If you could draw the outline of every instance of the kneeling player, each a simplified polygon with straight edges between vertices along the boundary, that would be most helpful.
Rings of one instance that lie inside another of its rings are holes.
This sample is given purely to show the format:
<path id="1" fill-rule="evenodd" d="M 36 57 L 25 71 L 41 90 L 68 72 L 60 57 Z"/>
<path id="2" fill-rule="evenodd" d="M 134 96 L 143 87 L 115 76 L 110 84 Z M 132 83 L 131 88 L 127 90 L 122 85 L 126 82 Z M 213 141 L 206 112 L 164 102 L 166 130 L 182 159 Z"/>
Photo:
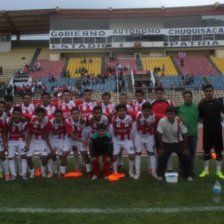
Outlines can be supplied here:
<path id="1" fill-rule="evenodd" d="M 125 105 L 120 104 L 116 106 L 116 115 L 112 118 L 113 136 L 113 146 L 114 146 L 112 164 L 114 173 L 117 173 L 117 158 L 121 150 L 121 149 L 125 149 L 129 157 L 129 173 L 130 177 L 134 177 L 134 171 L 133 173 L 135 155 L 133 142 L 132 142 L 130 134 L 131 134 L 133 120 L 131 116 L 127 114 L 127 109 Z"/>
<path id="2" fill-rule="evenodd" d="M 142 147 L 144 146 L 147 151 L 148 157 L 150 161 L 152 169 L 152 174 L 155 178 L 156 176 L 156 166 L 155 147 L 153 129 L 153 125 L 155 121 L 155 116 L 153 112 L 152 113 L 152 108 L 151 104 L 146 102 L 142 106 L 142 112 L 138 112 L 138 113 L 136 117 L 136 121 L 137 131 L 135 135 L 135 144 L 136 148 L 135 165 L 136 172 L 134 178 L 134 179 L 138 179 L 140 175 L 140 171 L 141 155 Z"/>
<path id="3" fill-rule="evenodd" d="M 30 169 L 30 178 L 34 178 L 34 170 L 32 158 L 35 151 L 39 151 L 39 153 L 41 161 L 41 173 L 42 177 L 46 177 L 46 166 L 48 158 L 49 152 L 48 148 L 52 151 L 49 141 L 49 137 L 50 127 L 49 119 L 45 116 L 47 111 L 43 108 L 36 108 L 35 113 L 36 111 L 36 115 L 31 118 L 28 128 L 28 132 L 27 143 L 25 149 L 27 152 L 27 162 Z"/>
<path id="4" fill-rule="evenodd" d="M 97 131 L 96 133 L 92 135 L 91 140 L 90 149 L 90 153 L 93 158 L 92 162 L 93 166 L 93 175 L 92 180 L 93 180 L 97 179 L 100 175 L 99 158 L 101 155 L 103 158 L 103 162 L 104 178 L 107 179 L 107 178 L 110 174 L 110 170 L 112 151 L 113 153 L 113 146 L 112 139 L 108 132 L 106 131 L 107 127 L 107 126 L 101 123 L 97 127 Z"/>
<path id="5" fill-rule="evenodd" d="M 8 120 L 7 124 L 7 128 L 8 136 L 7 134 L 8 143 L 8 147 L 7 145 L 8 151 L 9 167 L 12 175 L 11 180 L 15 180 L 16 178 L 15 153 L 18 152 L 21 159 L 22 176 L 23 180 L 27 180 L 27 176 L 26 175 L 27 169 L 26 152 L 24 151 L 26 143 L 25 142 L 25 132 L 27 128 L 27 124 L 22 117 L 22 111 L 20 107 L 14 107 L 12 117 Z"/>
<path id="6" fill-rule="evenodd" d="M 67 156 L 74 146 L 80 151 L 84 159 L 84 161 L 86 165 L 86 169 L 89 177 L 91 177 L 91 171 L 90 160 L 88 155 L 86 146 L 88 145 L 88 141 L 83 139 L 82 136 L 82 131 L 86 124 L 86 120 L 83 118 L 81 118 L 79 110 L 77 107 L 73 107 L 71 111 L 71 117 L 67 118 L 65 121 L 65 127 L 66 131 L 65 142 L 62 157 L 60 169 L 60 173 L 59 177 L 60 177 L 64 176 L 66 169 L 66 164 Z"/>

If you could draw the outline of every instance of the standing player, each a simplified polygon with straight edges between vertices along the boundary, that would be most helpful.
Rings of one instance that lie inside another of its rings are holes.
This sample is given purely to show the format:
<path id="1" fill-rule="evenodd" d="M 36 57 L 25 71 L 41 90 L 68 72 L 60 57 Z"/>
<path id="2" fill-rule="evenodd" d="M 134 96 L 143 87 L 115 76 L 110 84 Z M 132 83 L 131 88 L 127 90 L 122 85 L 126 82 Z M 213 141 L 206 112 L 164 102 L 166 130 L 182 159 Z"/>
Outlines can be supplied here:
<path id="1" fill-rule="evenodd" d="M 110 101 L 111 99 L 111 94 L 107 92 L 106 92 L 102 94 L 102 103 L 101 105 L 103 114 L 107 115 L 111 115 L 112 114 L 115 112 L 115 106 L 113 103 L 112 105 Z"/>
<path id="2" fill-rule="evenodd" d="M 134 179 L 139 179 L 140 173 L 140 169 L 141 157 L 142 147 L 144 146 L 150 159 L 150 161 L 152 169 L 152 175 L 157 178 L 156 173 L 156 162 L 155 149 L 154 138 L 153 125 L 155 121 L 155 116 L 153 112 L 152 111 L 152 107 L 150 103 L 147 102 L 142 105 L 142 112 L 138 112 L 137 116 L 136 117 L 136 125 L 137 131 L 135 135 L 135 145 L 136 149 L 135 164 L 136 173 L 135 174 Z"/>
<path id="3" fill-rule="evenodd" d="M 88 145 L 88 141 L 82 138 L 82 131 L 86 124 L 86 119 L 81 117 L 80 114 L 79 110 L 77 107 L 73 107 L 71 111 L 71 117 L 67 118 L 65 121 L 65 127 L 66 131 L 65 142 L 63 152 L 60 169 L 60 173 L 59 177 L 60 177 L 64 176 L 66 169 L 66 164 L 67 156 L 74 146 L 80 151 L 84 159 L 84 161 L 86 165 L 86 169 L 89 177 L 91 177 L 91 171 L 90 160 L 88 155 L 86 146 Z"/>
<path id="4" fill-rule="evenodd" d="M 72 100 L 72 95 L 70 91 L 66 89 L 67 90 L 63 90 L 62 95 L 62 101 L 59 101 L 58 104 L 58 109 L 60 109 L 63 113 L 64 118 L 66 118 L 70 116 L 71 114 L 71 110 L 73 107 L 77 107 L 81 102 L 82 104 L 82 100 Z M 79 155 L 77 151 L 77 148 L 74 147 L 73 149 L 73 153 L 76 166 L 78 172 L 79 170 L 80 172 L 79 161 Z"/>
<path id="5" fill-rule="evenodd" d="M 46 177 L 46 166 L 49 153 L 48 147 L 51 151 L 53 151 L 50 145 L 49 140 L 50 125 L 49 120 L 46 116 L 46 110 L 43 108 L 37 108 L 35 111 L 35 115 L 31 119 L 29 123 L 28 132 L 27 143 L 25 147 L 25 149 L 27 153 L 27 162 L 30 169 L 30 178 L 34 178 L 34 170 L 32 158 L 35 151 L 39 151 L 41 162 L 41 173 L 42 177 Z"/>
<path id="6" fill-rule="evenodd" d="M 222 154 L 223 146 L 222 132 L 221 117 L 221 112 L 223 112 L 223 100 L 215 99 L 214 98 L 214 89 L 212 85 L 207 85 L 203 87 L 204 94 L 205 96 L 205 100 L 202 100 L 199 104 L 199 117 L 204 120 L 203 121 L 203 147 L 204 153 L 203 157 L 204 161 L 204 169 L 202 173 L 198 176 L 203 177 L 209 175 L 209 160 L 211 157 L 211 150 L 214 146 L 214 148 L 216 155 L 216 174 L 219 178 L 224 179 L 224 176 L 221 171 Z"/>
<path id="7" fill-rule="evenodd" d="M 27 167 L 26 154 L 24 150 L 26 145 L 25 140 L 25 132 L 27 128 L 27 122 L 25 122 L 22 118 L 22 111 L 20 107 L 14 107 L 12 117 L 8 119 L 7 126 L 7 131 L 5 132 L 6 136 L 6 139 L 8 139 L 8 143 L 6 146 L 8 150 L 9 167 L 12 175 L 11 180 L 15 180 L 16 178 L 15 154 L 18 152 L 21 158 L 22 178 L 23 180 L 27 180 L 26 171 L 27 173 Z"/>
<path id="8" fill-rule="evenodd" d="M 156 145 L 157 152 L 159 152 L 160 144 L 159 146 L 158 137 L 157 127 L 160 119 L 166 116 L 166 111 L 169 106 L 173 106 L 173 103 L 169 100 L 165 100 L 164 97 L 164 91 L 163 87 L 158 87 L 155 89 L 155 93 L 156 99 L 151 102 L 152 106 L 152 109 L 156 116 L 156 121 L 154 125 L 155 147 Z M 167 163 L 168 171 L 172 171 L 172 156 L 170 156 L 168 161 Z M 150 160 L 148 157 L 148 172 L 151 173 Z"/>
<path id="9" fill-rule="evenodd" d="M 21 104 L 15 105 L 21 108 L 22 110 L 23 115 L 27 117 L 29 119 L 33 116 L 35 109 L 34 105 L 32 103 L 32 99 L 30 94 L 29 93 L 25 93 L 23 96 L 23 103 Z"/>
<path id="10" fill-rule="evenodd" d="M 129 105 L 133 108 L 134 111 L 141 111 L 142 107 L 142 106 L 146 101 L 144 98 L 144 93 L 142 89 L 137 89 L 135 92 L 135 97 L 136 99 L 132 101 Z"/>
<path id="11" fill-rule="evenodd" d="M 53 117 L 50 121 L 50 134 L 49 136 L 51 147 L 53 150 L 53 155 L 52 153 L 53 158 L 56 158 L 56 151 L 61 161 L 64 145 L 65 131 L 65 127 L 64 123 L 63 112 L 60 110 L 58 109 L 54 111 L 54 119 Z M 55 165 L 53 165 L 53 169 L 52 171 L 52 166 L 49 165 L 49 159 L 48 162 L 48 169 L 49 173 L 48 176 L 49 178 L 53 176 L 53 170 L 55 174 L 57 170 L 57 166 L 56 159 L 55 160 Z"/>
<path id="12" fill-rule="evenodd" d="M 4 101 L 6 106 L 5 111 L 8 117 L 10 117 L 12 115 L 13 105 L 13 96 L 9 95 L 7 95 L 4 97 Z"/>
<path id="13" fill-rule="evenodd" d="M 0 101 L 0 159 L 1 159 L 4 170 L 5 176 L 5 181 L 9 181 L 10 179 L 8 167 L 7 161 L 5 157 L 5 150 L 7 147 L 6 139 L 5 136 L 4 131 L 5 131 L 7 126 L 6 123 L 6 116 L 4 110 L 5 112 L 5 103 L 2 101 Z"/>
<path id="14" fill-rule="evenodd" d="M 114 146 L 112 164 L 113 170 L 116 175 L 117 171 L 117 158 L 121 150 L 121 149 L 125 149 L 129 157 L 129 173 L 130 177 L 134 177 L 134 170 L 133 172 L 135 154 L 134 147 L 133 143 L 131 139 L 131 133 L 133 120 L 131 116 L 127 114 L 127 109 L 125 105 L 120 104 L 116 106 L 116 115 L 112 118 L 113 134 L 113 148 Z"/>

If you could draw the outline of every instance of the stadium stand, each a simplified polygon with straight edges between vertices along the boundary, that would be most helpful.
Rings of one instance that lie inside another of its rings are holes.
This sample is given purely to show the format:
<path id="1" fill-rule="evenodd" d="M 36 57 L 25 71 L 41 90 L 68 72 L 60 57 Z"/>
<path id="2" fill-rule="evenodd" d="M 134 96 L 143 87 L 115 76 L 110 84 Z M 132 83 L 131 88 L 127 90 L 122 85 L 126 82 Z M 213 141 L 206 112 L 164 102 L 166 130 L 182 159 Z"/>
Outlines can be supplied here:
<path id="1" fill-rule="evenodd" d="M 11 52 L 0 53 L 0 66 L 2 66 L 2 74 L 0 77 L 0 81 L 9 82 L 12 78 L 15 72 L 16 72 L 20 69 L 24 69 L 25 65 L 27 64 L 29 65 L 32 58 L 34 54 L 36 49 L 34 48 L 15 48 L 10 51 Z"/>
<path id="2" fill-rule="evenodd" d="M 99 57 L 93 57 L 91 58 L 70 58 L 68 63 L 67 72 L 68 75 L 73 78 L 77 78 L 81 77 L 81 70 L 83 69 L 85 75 L 89 74 L 90 75 L 94 74 L 94 76 L 101 74 L 101 63 L 102 59 Z M 84 62 L 82 64 L 82 61 L 86 61 Z"/>
<path id="3" fill-rule="evenodd" d="M 45 59 L 50 60 L 50 50 L 47 48 L 41 48 L 40 55 L 39 53 L 38 59 Z"/>
<path id="4" fill-rule="evenodd" d="M 50 73 L 56 78 L 60 77 L 63 67 L 64 63 L 64 59 L 62 59 L 58 61 L 50 61 L 47 59 L 37 59 L 34 66 L 36 66 L 39 62 L 41 66 L 41 70 L 39 71 L 34 71 L 30 72 L 29 77 L 32 78 L 36 79 L 39 78 L 47 78 L 48 74 Z"/>
<path id="5" fill-rule="evenodd" d="M 181 67 L 181 63 L 179 58 L 176 55 L 175 59 L 182 73 L 182 74 L 187 75 L 185 74 L 192 75 L 190 74 L 197 75 L 218 75 L 218 73 L 206 56 L 189 56 L 189 55 L 185 57 L 184 61 L 184 65 L 185 66 Z"/>
<path id="6" fill-rule="evenodd" d="M 224 88 L 224 76 L 222 75 L 209 75 L 208 78 L 209 81 L 213 86 L 215 90 L 223 90 Z"/>
<path id="7" fill-rule="evenodd" d="M 211 55 L 210 56 L 210 57 L 212 60 L 216 65 L 218 67 L 222 74 L 224 74 L 224 57 L 215 57 Z"/>
<path id="8" fill-rule="evenodd" d="M 159 74 L 157 75 L 161 75 L 162 71 L 163 64 L 165 67 L 164 74 L 167 75 L 178 75 L 178 74 L 174 66 L 170 57 L 165 57 L 163 58 L 142 58 L 142 61 L 143 67 L 145 71 L 149 71 L 151 70 L 153 71 L 155 67 L 159 67 L 161 71 L 157 73 Z"/>
<path id="9" fill-rule="evenodd" d="M 137 68 L 136 61 L 133 56 L 125 55 L 120 55 L 118 56 L 117 56 L 115 60 L 110 60 L 108 56 L 106 59 L 106 67 L 116 68 L 117 65 L 119 65 L 124 68 L 124 73 L 130 72 L 132 70 L 136 70 Z"/>

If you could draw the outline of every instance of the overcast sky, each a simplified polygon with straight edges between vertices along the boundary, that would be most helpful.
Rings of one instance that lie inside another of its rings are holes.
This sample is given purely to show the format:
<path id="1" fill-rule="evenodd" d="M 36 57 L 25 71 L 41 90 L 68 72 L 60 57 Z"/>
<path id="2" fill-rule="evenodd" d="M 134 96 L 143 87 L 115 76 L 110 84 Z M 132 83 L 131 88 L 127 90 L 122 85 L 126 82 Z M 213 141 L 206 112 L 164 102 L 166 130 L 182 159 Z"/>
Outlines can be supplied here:
<path id="1" fill-rule="evenodd" d="M 182 0 L 0 0 L 0 10 L 13 10 L 36 9 L 48 9 L 55 8 L 57 5 L 61 8 L 83 8 L 87 9 L 87 8 L 91 9 L 96 8 L 106 8 L 110 7 L 115 8 L 151 8 L 164 6 L 169 7 L 187 6 L 204 5 L 211 5 L 218 1 L 211 0 Z M 218 2 L 223 5 L 224 0 L 219 0 Z"/>

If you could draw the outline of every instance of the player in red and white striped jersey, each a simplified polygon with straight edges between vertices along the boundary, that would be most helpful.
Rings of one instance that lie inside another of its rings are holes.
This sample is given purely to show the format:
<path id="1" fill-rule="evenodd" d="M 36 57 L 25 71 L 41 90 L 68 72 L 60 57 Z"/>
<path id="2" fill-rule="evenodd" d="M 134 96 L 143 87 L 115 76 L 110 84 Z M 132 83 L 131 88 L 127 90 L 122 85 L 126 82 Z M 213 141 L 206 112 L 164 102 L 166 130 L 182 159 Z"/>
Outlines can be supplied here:
<path id="1" fill-rule="evenodd" d="M 82 103 L 82 100 L 72 100 L 72 96 L 70 91 L 68 90 L 63 90 L 62 97 L 62 101 L 59 101 L 58 104 L 58 109 L 59 109 L 63 111 L 63 116 L 66 118 L 70 116 L 71 114 L 71 110 L 73 107 L 77 107 L 78 105 Z"/>
<path id="2" fill-rule="evenodd" d="M 132 101 L 129 105 L 133 108 L 133 111 L 141 111 L 142 104 L 143 105 L 146 101 L 144 98 L 144 93 L 142 89 L 137 89 L 135 92 L 135 97 L 136 99 Z"/>
<path id="3" fill-rule="evenodd" d="M 61 161 L 61 159 L 62 155 L 64 146 L 65 134 L 66 133 L 65 128 L 64 122 L 63 113 L 61 110 L 57 109 L 54 112 L 54 119 L 53 117 L 50 121 L 50 131 L 49 138 L 51 146 L 52 150 L 53 148 L 53 154 L 52 152 L 49 156 L 48 163 L 48 170 L 49 172 L 48 177 L 52 177 L 54 172 L 56 174 L 58 173 L 57 168 L 56 151 Z"/>
<path id="4" fill-rule="evenodd" d="M 92 95 L 91 90 L 87 89 L 85 89 L 83 95 L 83 103 L 79 105 L 79 109 L 81 114 L 83 117 L 88 119 L 93 113 L 93 110 L 96 105 L 97 107 L 97 102 L 93 101 L 92 100 Z M 87 140 L 90 139 L 91 135 L 91 127 L 88 126 L 83 129 L 83 138 Z"/>
<path id="5" fill-rule="evenodd" d="M 134 147 L 133 143 L 131 139 L 131 133 L 133 120 L 131 116 L 127 114 L 127 109 L 125 105 L 120 104 L 116 106 L 116 115 L 112 118 L 113 138 L 113 147 L 114 145 L 113 154 L 113 164 L 112 164 L 114 173 L 117 173 L 117 158 L 121 150 L 121 149 L 125 149 L 129 157 L 129 173 L 130 177 L 134 177 L 134 171 L 133 173 L 134 164 L 134 160 L 135 154 Z"/>
<path id="6" fill-rule="evenodd" d="M 86 165 L 86 169 L 89 176 L 91 176 L 91 171 L 90 160 L 88 155 L 86 146 L 88 145 L 88 141 L 84 139 L 83 140 L 82 133 L 83 129 L 86 125 L 86 119 L 80 116 L 79 108 L 75 107 L 71 110 L 71 116 L 65 120 L 65 127 L 66 131 L 65 142 L 63 151 L 61 164 L 60 171 L 60 177 L 64 175 L 66 170 L 66 159 L 69 153 L 72 149 L 75 146 L 81 153 L 84 159 L 84 161 Z M 78 165 L 76 162 L 76 169 Z"/>
<path id="7" fill-rule="evenodd" d="M 50 119 L 54 117 L 54 112 L 56 109 L 56 107 L 52 105 L 51 106 L 50 98 L 50 94 L 48 93 L 43 93 L 41 96 L 41 103 L 40 107 L 44 108 L 46 111 L 46 116 Z"/>
<path id="8" fill-rule="evenodd" d="M 8 118 L 7 125 L 7 132 L 8 146 L 7 144 L 8 152 L 9 165 L 12 176 L 10 180 L 15 180 L 16 178 L 16 165 L 15 160 L 16 152 L 19 153 L 21 160 L 21 172 L 23 180 L 27 180 L 26 171 L 27 173 L 27 165 L 25 147 L 26 144 L 25 139 L 26 141 L 25 133 L 27 129 L 28 124 L 26 120 L 25 122 L 22 115 L 22 111 L 20 107 L 14 107 L 12 117 Z"/>
<path id="9" fill-rule="evenodd" d="M 94 134 L 97 130 L 98 125 L 100 124 L 104 124 L 104 125 L 108 130 L 109 121 L 107 117 L 108 116 L 103 115 L 101 106 L 95 106 L 93 110 L 93 115 L 90 116 L 88 120 L 89 124 L 90 125 L 92 134 Z"/>
<path id="10" fill-rule="evenodd" d="M 5 103 L 2 101 L 0 101 L 0 159 L 1 159 L 4 170 L 5 176 L 5 180 L 8 181 L 10 180 L 8 166 L 7 161 L 5 157 L 5 149 L 7 148 L 5 132 L 7 126 L 6 123 Z"/>
<path id="11" fill-rule="evenodd" d="M 48 156 L 50 152 L 49 150 L 53 151 L 52 150 L 49 141 L 50 124 L 49 120 L 46 115 L 46 111 L 45 109 L 40 107 L 35 110 L 35 115 L 31 119 L 29 123 L 28 130 L 28 134 L 26 147 L 25 148 L 27 152 L 27 162 L 30 169 L 30 178 L 34 178 L 34 171 L 32 159 L 33 155 L 35 151 L 39 151 L 41 160 L 41 173 L 42 177 L 46 177 L 46 167 Z"/>
<path id="12" fill-rule="evenodd" d="M 34 105 L 32 103 L 32 99 L 30 94 L 29 93 L 25 93 L 23 96 L 23 102 L 24 103 L 15 105 L 19 107 L 22 109 L 23 116 L 28 117 L 26 118 L 31 119 L 32 115 L 33 116 L 35 109 Z"/>
<path id="13" fill-rule="evenodd" d="M 115 112 L 115 106 L 113 103 L 112 105 L 110 101 L 111 99 L 111 94 L 107 92 L 106 92 L 102 94 L 102 101 L 101 105 L 103 114 L 107 115 L 107 116 L 109 115 L 113 115 Z"/>
<path id="14" fill-rule="evenodd" d="M 140 175 L 140 169 L 141 157 L 142 147 L 144 146 L 147 152 L 148 156 L 148 158 L 150 161 L 152 169 L 152 175 L 157 178 L 156 173 L 156 161 L 155 150 L 154 135 L 153 126 L 155 122 L 155 115 L 152 111 L 152 107 L 150 103 L 147 102 L 142 105 L 142 111 L 138 112 L 137 116 L 136 117 L 136 125 L 135 142 L 136 152 L 135 161 L 135 165 L 136 173 L 134 179 L 138 179 Z"/>

